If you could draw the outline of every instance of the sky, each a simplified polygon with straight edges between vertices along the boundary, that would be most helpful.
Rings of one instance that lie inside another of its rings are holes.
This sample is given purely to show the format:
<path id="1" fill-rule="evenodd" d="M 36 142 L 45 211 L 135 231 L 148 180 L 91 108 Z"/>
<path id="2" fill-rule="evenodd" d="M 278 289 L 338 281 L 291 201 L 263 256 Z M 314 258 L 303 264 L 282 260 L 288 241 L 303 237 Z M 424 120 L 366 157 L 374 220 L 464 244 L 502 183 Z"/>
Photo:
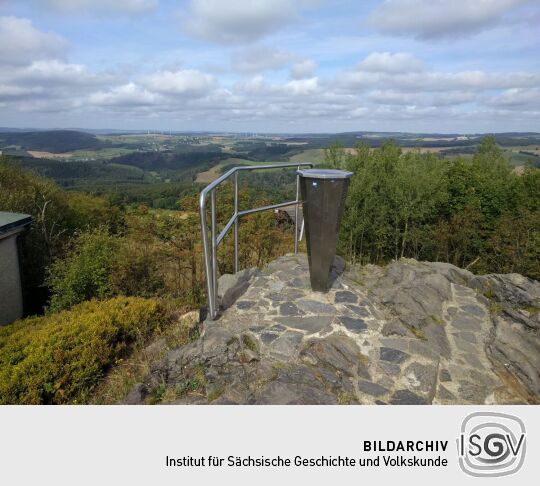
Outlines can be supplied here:
<path id="1" fill-rule="evenodd" d="M 531 0 L 193 0 L 0 0 L 0 127 L 95 128 L 292 133 L 362 131 L 465 133 L 540 131 L 540 0 Z"/>

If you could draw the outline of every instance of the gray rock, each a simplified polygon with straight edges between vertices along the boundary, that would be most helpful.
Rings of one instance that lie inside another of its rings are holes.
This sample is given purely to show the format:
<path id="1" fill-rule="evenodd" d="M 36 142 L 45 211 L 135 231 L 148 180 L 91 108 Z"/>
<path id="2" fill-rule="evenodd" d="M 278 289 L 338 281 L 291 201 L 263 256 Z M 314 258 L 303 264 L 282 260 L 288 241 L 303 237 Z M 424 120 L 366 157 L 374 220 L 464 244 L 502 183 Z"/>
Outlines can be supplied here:
<path id="1" fill-rule="evenodd" d="M 128 394 L 122 402 L 122 404 L 127 405 L 137 405 L 144 404 L 145 400 L 145 395 L 144 391 L 145 391 L 143 384 L 137 384 Z"/>
<path id="2" fill-rule="evenodd" d="M 460 398 L 466 401 L 477 404 L 484 404 L 487 395 L 487 391 L 486 387 L 481 384 L 473 383 L 465 381 L 460 381 L 458 391 Z"/>
<path id="3" fill-rule="evenodd" d="M 442 400 L 455 400 L 455 396 L 446 388 L 441 384 L 438 388 L 437 393 L 437 398 L 441 399 Z"/>
<path id="4" fill-rule="evenodd" d="M 401 368 L 399 364 L 387 362 L 385 361 L 379 361 L 377 364 L 377 368 L 380 373 L 382 373 L 387 376 L 392 377 L 399 376 L 401 373 Z"/>
<path id="5" fill-rule="evenodd" d="M 408 354 L 399 350 L 385 347 L 380 347 L 380 360 L 396 363 L 401 363 L 406 360 L 409 356 Z"/>
<path id="6" fill-rule="evenodd" d="M 513 313 L 504 312 L 501 316 L 497 316 L 494 320 L 495 326 L 495 338 L 488 348 L 497 362 L 524 384 L 530 394 L 534 396 L 540 396 L 540 334 L 538 324 L 534 321 L 523 316 L 518 317 Z"/>
<path id="7" fill-rule="evenodd" d="M 345 270 L 346 264 L 345 260 L 341 257 L 336 255 L 336 256 L 333 263 L 333 271 L 338 275 L 342 274 Z"/>
<path id="8" fill-rule="evenodd" d="M 311 285 L 309 279 L 305 277 L 295 277 L 290 283 L 291 286 L 298 289 L 310 289 Z"/>
<path id="9" fill-rule="evenodd" d="M 237 353 L 237 357 L 240 362 L 243 363 L 249 363 L 260 360 L 259 354 L 256 352 L 250 349 L 243 349 Z"/>
<path id="10" fill-rule="evenodd" d="M 462 313 L 458 313 L 455 318 L 451 322 L 451 324 L 454 328 L 465 331 L 478 332 L 479 328 L 481 327 L 482 321 L 477 318 L 473 316 L 469 316 Z"/>
<path id="11" fill-rule="evenodd" d="M 433 365 L 427 365 L 416 362 L 414 362 L 405 368 L 403 374 L 406 381 L 407 379 L 410 388 L 421 394 L 430 400 L 432 399 L 435 393 L 435 389 L 437 382 L 437 367 Z"/>
<path id="12" fill-rule="evenodd" d="M 517 275 L 475 276 L 451 265 L 402 259 L 383 268 L 372 265 L 344 269 L 339 259 L 332 273 L 334 289 L 325 294 L 310 290 L 306 255 L 286 255 L 269 264 L 262 276 L 248 272 L 221 278 L 220 297 L 225 307 L 216 322 L 206 319 L 200 327 L 201 337 L 193 342 L 168 351 L 164 340 L 154 342 L 148 348 L 156 351 L 149 375 L 125 398 L 124 403 L 143 403 L 159 389 L 177 390 L 202 377 L 204 384 L 195 392 L 171 399 L 171 403 L 188 404 L 219 403 L 227 404 L 282 403 L 298 404 L 374 402 L 384 404 L 446 403 L 485 404 L 540 402 L 540 315 L 534 310 L 540 307 L 540 284 Z"/>
<path id="13" fill-rule="evenodd" d="M 275 354 L 290 358 L 296 354 L 299 345 L 303 338 L 303 334 L 298 332 L 291 331 L 287 331 L 284 333 L 271 343 L 270 348 L 271 352 Z"/>
<path id="14" fill-rule="evenodd" d="M 335 303 L 349 303 L 356 304 L 358 301 L 358 296 L 352 292 L 348 291 L 337 291 L 335 295 Z"/>
<path id="15" fill-rule="evenodd" d="M 253 301 L 238 301 L 237 304 L 236 303 L 238 309 L 242 310 L 246 310 L 252 308 L 255 304 L 255 302 Z"/>
<path id="16" fill-rule="evenodd" d="M 507 304 L 512 307 L 521 307 L 529 305 L 540 306 L 540 282 L 524 277 L 518 274 L 497 275 L 491 274 L 490 275 L 476 276 L 470 280 L 470 286 L 487 296 L 496 300 Z"/>
<path id="17" fill-rule="evenodd" d="M 472 344 L 477 344 L 477 339 L 474 333 L 470 332 L 462 332 L 458 334 L 460 338 Z"/>
<path id="18" fill-rule="evenodd" d="M 410 353 L 414 355 L 418 355 L 431 360 L 435 361 L 439 359 L 440 355 L 437 349 L 429 340 L 426 342 L 418 340 L 411 340 L 409 344 L 409 349 Z"/>
<path id="19" fill-rule="evenodd" d="M 390 336 L 394 335 L 401 336 L 407 336 L 408 332 L 407 328 L 403 326 L 400 322 L 396 320 L 392 320 L 392 321 L 385 323 L 381 331 L 383 336 Z"/>
<path id="20" fill-rule="evenodd" d="M 267 345 L 268 345 L 274 341 L 279 337 L 279 334 L 270 332 L 264 332 L 260 334 L 260 338 L 263 343 Z"/>
<path id="21" fill-rule="evenodd" d="M 353 318 L 345 316 L 341 316 L 339 319 L 342 324 L 349 330 L 353 332 L 363 332 L 367 331 L 367 326 L 364 320 L 357 318 Z"/>
<path id="22" fill-rule="evenodd" d="M 313 300 L 305 299 L 301 299 L 296 302 L 297 306 L 305 312 L 309 313 L 320 314 L 333 315 L 336 311 L 334 306 Z"/>
<path id="23" fill-rule="evenodd" d="M 442 382 L 448 382 L 452 381 L 451 375 L 448 369 L 441 369 L 439 375 L 439 380 Z"/>
<path id="24" fill-rule="evenodd" d="M 399 390 L 394 393 L 391 398 L 390 401 L 391 404 L 400 405 L 425 405 L 429 403 L 423 398 L 417 395 L 409 390 L 403 389 L 404 390 Z"/>
<path id="25" fill-rule="evenodd" d="M 260 274 L 259 270 L 255 268 L 243 270 L 235 274 L 225 274 L 218 278 L 218 299 L 221 309 L 227 309 L 248 289 L 250 280 Z"/>
<path id="26" fill-rule="evenodd" d="M 333 319 L 333 316 L 308 316 L 304 317 L 292 316 L 290 317 L 282 317 L 275 319 L 280 323 L 288 327 L 306 331 L 310 334 L 316 333 L 322 330 L 326 327 L 329 326 Z"/>
<path id="27" fill-rule="evenodd" d="M 483 368 L 483 366 L 476 354 L 468 353 L 464 353 L 466 354 L 462 354 L 462 355 L 465 360 L 467 364 L 475 368 Z"/>
<path id="28" fill-rule="evenodd" d="M 384 387 L 372 382 L 366 381 L 361 379 L 358 383 L 358 389 L 362 392 L 368 394 L 372 396 L 378 397 L 388 393 L 389 390 Z"/>
<path id="29" fill-rule="evenodd" d="M 300 316 L 304 315 L 304 312 L 299 309 L 298 308 L 294 303 L 290 302 L 282 303 L 279 307 L 279 311 L 282 316 Z"/>
<path id="30" fill-rule="evenodd" d="M 259 393 L 254 403 L 261 404 L 301 405 L 313 405 L 324 404 L 328 405 L 337 404 L 336 398 L 331 394 L 319 388 L 316 388 L 277 381 L 272 382 Z"/>
<path id="31" fill-rule="evenodd" d="M 354 341 L 343 335 L 334 334 L 326 338 L 308 341 L 304 346 L 300 353 L 300 357 L 306 362 L 319 365 L 328 369 L 337 370 L 348 376 L 352 376 L 357 373 L 359 368 L 365 368 L 365 364 L 360 350 Z"/>
<path id="32" fill-rule="evenodd" d="M 346 308 L 349 309 L 359 316 L 362 317 L 370 317 L 371 313 L 364 307 L 363 307 L 356 305 L 346 305 Z"/>
<path id="33" fill-rule="evenodd" d="M 462 310 L 466 313 L 481 317 L 485 316 L 486 312 L 483 307 L 480 306 L 475 304 L 469 304 L 462 306 Z"/>

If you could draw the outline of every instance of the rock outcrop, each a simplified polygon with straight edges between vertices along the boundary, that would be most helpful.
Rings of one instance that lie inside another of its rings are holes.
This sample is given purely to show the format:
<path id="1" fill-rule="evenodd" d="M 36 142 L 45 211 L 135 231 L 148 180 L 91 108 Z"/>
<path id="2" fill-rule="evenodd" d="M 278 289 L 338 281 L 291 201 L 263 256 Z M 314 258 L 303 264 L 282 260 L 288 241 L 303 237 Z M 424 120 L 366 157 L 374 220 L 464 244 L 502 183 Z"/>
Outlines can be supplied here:
<path id="1" fill-rule="evenodd" d="M 172 350 L 128 396 L 124 403 L 307 404 L 504 404 L 538 403 L 540 395 L 540 283 L 515 274 L 477 276 L 449 264 L 402 259 L 383 268 L 371 265 L 346 269 L 343 260 L 336 258 L 332 289 L 327 293 L 317 293 L 310 290 L 307 260 L 304 255 L 288 255 L 275 260 L 262 271 L 252 270 L 221 278 L 222 314 L 216 321 L 205 320 L 201 325 L 201 338 L 187 345 Z"/>

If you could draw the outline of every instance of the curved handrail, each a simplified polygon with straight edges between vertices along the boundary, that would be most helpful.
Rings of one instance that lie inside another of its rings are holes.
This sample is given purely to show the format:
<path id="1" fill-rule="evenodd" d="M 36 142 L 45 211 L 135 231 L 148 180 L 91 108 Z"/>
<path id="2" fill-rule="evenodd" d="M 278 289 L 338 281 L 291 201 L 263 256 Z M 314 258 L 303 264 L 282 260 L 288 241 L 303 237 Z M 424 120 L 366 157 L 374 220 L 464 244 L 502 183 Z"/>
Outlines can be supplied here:
<path id="1" fill-rule="evenodd" d="M 217 247 L 234 223 L 234 246 L 235 260 L 234 264 L 235 272 L 239 271 L 238 246 L 238 220 L 240 216 L 277 208 L 295 205 L 295 229 L 294 252 L 298 252 L 298 205 L 300 204 L 299 179 L 298 174 L 296 180 L 296 200 L 242 211 L 238 211 L 238 175 L 240 171 L 246 171 L 295 167 L 299 168 L 304 166 L 313 167 L 312 163 L 305 162 L 301 163 L 265 164 L 253 166 L 238 166 L 231 169 L 213 181 L 201 191 L 199 199 L 199 206 L 207 288 L 209 313 L 212 320 L 217 316 Z M 234 213 L 220 234 L 216 237 L 216 198 L 215 189 L 234 174 Z M 209 193 L 211 197 L 211 247 L 208 240 L 208 228 L 206 218 L 206 201 Z"/>

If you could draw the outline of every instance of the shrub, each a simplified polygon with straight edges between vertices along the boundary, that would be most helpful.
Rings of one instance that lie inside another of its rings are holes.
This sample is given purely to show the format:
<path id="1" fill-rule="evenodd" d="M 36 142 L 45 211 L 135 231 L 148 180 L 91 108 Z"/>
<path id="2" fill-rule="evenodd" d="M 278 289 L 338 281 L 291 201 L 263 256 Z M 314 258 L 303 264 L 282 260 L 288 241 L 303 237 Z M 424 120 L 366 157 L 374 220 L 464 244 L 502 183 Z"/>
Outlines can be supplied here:
<path id="1" fill-rule="evenodd" d="M 120 246 L 120 239 L 110 236 L 106 230 L 101 229 L 93 233 L 82 233 L 73 241 L 73 251 L 64 259 L 60 259 L 50 266 L 47 283 L 51 290 L 50 312 L 54 312 L 66 309 L 74 305 L 93 298 L 104 299 L 112 296 L 112 290 L 111 275 L 117 252 Z"/>
<path id="2" fill-rule="evenodd" d="M 105 301 L 89 301 L 54 315 L 24 319 L 7 326 L 0 328 L 0 404 L 57 404 L 84 403 L 100 380 L 111 366 L 128 355 L 134 348 L 148 340 L 153 332 L 167 323 L 168 313 L 159 301 L 130 297 L 119 297 Z"/>
<path id="3" fill-rule="evenodd" d="M 111 233 L 121 232 L 125 226 L 122 211 L 112 205 L 108 200 L 79 193 L 68 193 L 53 182 L 19 166 L 6 157 L 0 155 L 0 211 L 22 212 L 32 215 L 33 223 L 22 241 L 22 264 L 26 310 L 29 313 L 41 313 L 49 296 L 47 287 L 43 285 L 46 275 L 46 268 L 54 261 L 65 256 L 67 246 L 66 242 L 76 233 L 82 231 L 90 231 L 101 226 L 106 226 Z"/>

